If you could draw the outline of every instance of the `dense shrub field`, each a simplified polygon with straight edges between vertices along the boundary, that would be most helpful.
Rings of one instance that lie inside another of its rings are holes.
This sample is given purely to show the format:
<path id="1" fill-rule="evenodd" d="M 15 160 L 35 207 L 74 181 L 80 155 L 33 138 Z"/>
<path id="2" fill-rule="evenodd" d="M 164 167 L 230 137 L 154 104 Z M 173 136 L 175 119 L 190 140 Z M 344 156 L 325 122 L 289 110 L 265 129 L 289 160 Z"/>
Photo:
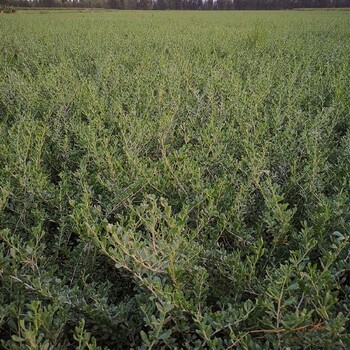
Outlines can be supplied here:
<path id="1" fill-rule="evenodd" d="M 43 13 L 28 11 L 0 18 L 0 349 L 350 349 L 350 195 L 350 12 L 129 12 Z"/>

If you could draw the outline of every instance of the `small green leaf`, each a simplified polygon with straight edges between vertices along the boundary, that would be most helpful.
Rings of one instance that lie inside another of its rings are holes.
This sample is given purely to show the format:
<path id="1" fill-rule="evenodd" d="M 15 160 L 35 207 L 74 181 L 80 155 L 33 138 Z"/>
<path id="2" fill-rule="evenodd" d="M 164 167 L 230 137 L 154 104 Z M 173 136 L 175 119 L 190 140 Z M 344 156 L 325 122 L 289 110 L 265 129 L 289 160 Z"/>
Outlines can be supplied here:
<path id="1" fill-rule="evenodd" d="M 287 287 L 289 288 L 285 289 L 288 291 L 294 291 L 299 289 L 299 284 L 300 283 L 296 282 L 294 283 Z"/>
<path id="2" fill-rule="evenodd" d="M 170 337 L 172 332 L 171 329 L 168 329 L 168 330 L 162 333 L 159 337 L 160 339 L 164 340 L 168 340 Z"/>
<path id="3" fill-rule="evenodd" d="M 12 338 L 15 342 L 22 342 L 26 339 L 24 339 L 16 335 L 13 335 Z"/>
<path id="4" fill-rule="evenodd" d="M 144 343 L 148 346 L 150 345 L 150 342 L 147 335 L 143 330 L 142 332 L 141 330 L 140 335 Z"/>

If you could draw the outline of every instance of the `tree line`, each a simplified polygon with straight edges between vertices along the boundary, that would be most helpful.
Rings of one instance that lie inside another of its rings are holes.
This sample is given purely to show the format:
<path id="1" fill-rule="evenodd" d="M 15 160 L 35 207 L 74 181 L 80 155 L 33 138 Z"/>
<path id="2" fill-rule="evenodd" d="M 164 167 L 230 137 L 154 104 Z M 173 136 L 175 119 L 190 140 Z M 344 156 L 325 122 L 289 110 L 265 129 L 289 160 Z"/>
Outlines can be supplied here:
<path id="1" fill-rule="evenodd" d="M 6 5 L 32 7 L 71 7 L 92 8 L 130 9 L 151 10 L 274 10 L 300 8 L 331 8 L 350 7 L 350 0 L 0 0 L 0 5 Z"/>

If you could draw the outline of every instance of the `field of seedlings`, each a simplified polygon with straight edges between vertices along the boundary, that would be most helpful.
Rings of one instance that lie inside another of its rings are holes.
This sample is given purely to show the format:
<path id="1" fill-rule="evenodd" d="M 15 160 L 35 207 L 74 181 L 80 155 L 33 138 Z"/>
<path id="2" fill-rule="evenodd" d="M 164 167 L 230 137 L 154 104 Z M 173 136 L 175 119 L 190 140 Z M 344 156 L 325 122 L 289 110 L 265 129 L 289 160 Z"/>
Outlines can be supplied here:
<path id="1" fill-rule="evenodd" d="M 0 349 L 69 349 L 350 349 L 350 11 L 220 12 L 47 11 L 43 10 L 0 15 Z"/>

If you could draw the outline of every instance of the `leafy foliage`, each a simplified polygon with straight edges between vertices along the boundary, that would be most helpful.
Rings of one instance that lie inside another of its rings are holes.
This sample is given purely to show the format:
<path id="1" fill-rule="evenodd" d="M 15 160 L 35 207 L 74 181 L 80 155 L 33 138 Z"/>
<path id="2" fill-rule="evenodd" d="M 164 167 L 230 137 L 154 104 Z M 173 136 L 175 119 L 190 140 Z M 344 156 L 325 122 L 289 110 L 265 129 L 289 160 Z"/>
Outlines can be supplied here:
<path id="1" fill-rule="evenodd" d="M 349 348 L 350 216 L 349 202 L 350 144 L 349 118 L 350 50 L 348 16 L 347 12 L 229 13 L 102 12 L 96 13 L 52 13 L 21 13 L 1 18 L 0 67 L 0 320 L 1 347 L 5 349 L 217 349 L 289 349 Z"/>

